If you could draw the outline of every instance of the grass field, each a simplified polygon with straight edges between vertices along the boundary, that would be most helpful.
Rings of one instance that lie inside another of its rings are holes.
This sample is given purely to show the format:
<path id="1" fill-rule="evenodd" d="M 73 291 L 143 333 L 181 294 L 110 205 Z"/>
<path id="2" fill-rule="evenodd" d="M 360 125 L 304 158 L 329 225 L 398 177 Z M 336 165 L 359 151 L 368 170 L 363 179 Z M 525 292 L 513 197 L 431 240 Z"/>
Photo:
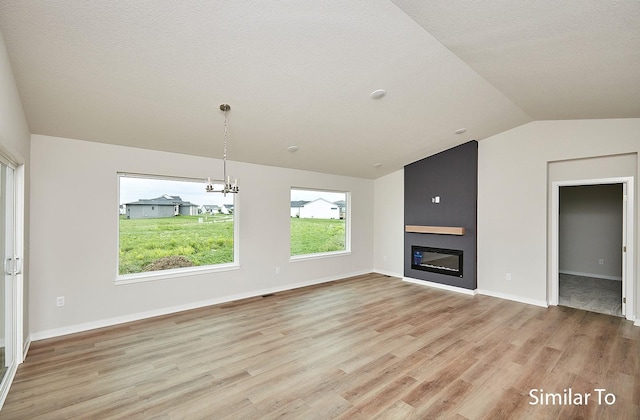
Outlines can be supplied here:
<path id="1" fill-rule="evenodd" d="M 120 219 L 120 239 L 119 274 L 126 274 L 144 272 L 146 266 L 164 257 L 177 256 L 183 256 L 196 266 L 226 263 L 233 262 L 233 218 L 226 215 L 202 216 L 180 216 L 169 218 L 143 219 Z M 203 218 L 203 223 L 199 223 L 199 218 Z"/>
<path id="2" fill-rule="evenodd" d="M 291 218 L 291 256 L 327 252 L 345 250 L 345 221 L 332 219 L 314 219 Z"/>
<path id="3" fill-rule="evenodd" d="M 145 267 L 165 257 L 178 256 L 186 257 L 194 266 L 219 264 L 233 262 L 233 218 L 226 215 L 202 215 L 198 216 L 181 216 L 169 218 L 145 219 L 120 219 L 120 231 L 119 274 L 123 275 L 148 271 Z M 336 251 L 345 249 L 345 220 L 305 219 L 291 218 L 291 255 L 299 255 L 324 252 Z M 273 238 L 275 240 L 287 240 L 285 235 L 282 239 Z M 199 223 L 199 218 L 203 218 L 203 223 Z"/>

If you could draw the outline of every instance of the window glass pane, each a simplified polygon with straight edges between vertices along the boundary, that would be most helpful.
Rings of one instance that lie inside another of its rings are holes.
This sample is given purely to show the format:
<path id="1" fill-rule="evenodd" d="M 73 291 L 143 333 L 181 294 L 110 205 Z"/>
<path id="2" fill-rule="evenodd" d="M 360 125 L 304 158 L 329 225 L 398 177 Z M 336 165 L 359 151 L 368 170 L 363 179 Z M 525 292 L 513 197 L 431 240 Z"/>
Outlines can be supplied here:
<path id="1" fill-rule="evenodd" d="M 291 225 L 290 229 L 291 235 L 290 242 L 291 256 L 347 251 L 349 245 L 347 241 L 347 204 L 347 193 L 344 192 L 291 188 Z"/>
<path id="2" fill-rule="evenodd" d="M 120 174 L 119 179 L 119 265 L 118 274 L 122 275 L 178 268 L 232 263 L 234 259 L 234 194 L 206 193 L 204 181 L 198 180 L 182 179 Z"/>

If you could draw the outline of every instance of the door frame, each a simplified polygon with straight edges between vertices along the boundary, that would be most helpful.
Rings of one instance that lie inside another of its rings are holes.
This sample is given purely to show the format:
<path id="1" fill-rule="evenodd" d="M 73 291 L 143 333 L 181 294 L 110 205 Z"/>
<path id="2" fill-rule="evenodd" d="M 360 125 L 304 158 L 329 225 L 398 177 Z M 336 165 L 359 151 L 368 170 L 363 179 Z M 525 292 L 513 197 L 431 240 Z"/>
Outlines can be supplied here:
<path id="1" fill-rule="evenodd" d="M 13 356 L 13 360 L 4 377 L 0 379 L 0 409 L 2 408 L 16 373 L 18 365 L 24 361 L 25 350 L 23 346 L 24 336 L 23 322 L 24 318 L 24 271 L 24 189 L 25 169 L 23 164 L 18 164 L 4 155 L 0 153 L 0 161 L 13 170 L 13 243 L 13 249 L 14 264 L 17 257 L 21 263 L 15 267 L 14 282 L 11 292 L 12 330 L 13 339 L 11 351 Z"/>
<path id="2" fill-rule="evenodd" d="M 626 246 L 626 252 L 622 252 L 622 274 L 623 296 L 627 302 L 622 304 L 625 318 L 629 320 L 634 320 L 635 309 L 634 294 L 635 279 L 634 266 L 634 246 L 635 241 L 634 228 L 634 177 L 615 177 L 609 178 L 563 181 L 556 181 L 552 183 L 551 205 L 551 280 L 547 298 L 549 305 L 557 306 L 559 301 L 559 198 L 560 187 L 569 186 L 603 185 L 610 184 L 623 184 L 624 195 L 623 200 L 623 242 L 622 246 Z"/>

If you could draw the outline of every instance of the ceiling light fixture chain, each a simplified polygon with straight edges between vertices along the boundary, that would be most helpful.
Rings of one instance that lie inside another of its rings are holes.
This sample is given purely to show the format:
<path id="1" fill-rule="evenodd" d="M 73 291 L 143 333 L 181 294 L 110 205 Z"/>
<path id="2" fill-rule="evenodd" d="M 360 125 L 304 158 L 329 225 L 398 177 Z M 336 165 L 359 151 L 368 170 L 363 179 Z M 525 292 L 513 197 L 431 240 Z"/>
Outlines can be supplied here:
<path id="1" fill-rule="evenodd" d="M 229 109 L 230 111 L 230 106 L 227 104 L 223 104 L 219 107 L 224 113 L 224 120 L 223 125 L 224 129 L 223 142 L 223 164 L 224 168 L 223 169 L 224 179 L 226 182 L 227 178 L 226 171 L 227 149 L 228 127 L 227 128 L 228 114 Z"/>
<path id="2" fill-rule="evenodd" d="M 225 197 L 227 193 L 239 193 L 238 181 L 235 177 L 232 184 L 231 176 L 227 176 L 227 149 L 228 127 L 228 113 L 230 110 L 230 105 L 226 104 L 220 104 L 220 110 L 224 112 L 224 128 L 223 161 L 223 180 L 224 184 L 222 190 L 215 190 L 214 186 L 210 178 L 207 178 L 206 188 L 206 192 L 221 192 Z"/>

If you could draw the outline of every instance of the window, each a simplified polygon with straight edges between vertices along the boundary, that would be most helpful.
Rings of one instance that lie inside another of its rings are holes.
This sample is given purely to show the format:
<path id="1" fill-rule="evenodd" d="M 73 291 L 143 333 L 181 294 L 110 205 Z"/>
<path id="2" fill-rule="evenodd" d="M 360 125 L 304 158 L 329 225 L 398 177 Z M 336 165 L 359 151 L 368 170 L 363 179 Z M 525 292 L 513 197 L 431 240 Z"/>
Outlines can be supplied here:
<path id="1" fill-rule="evenodd" d="M 291 210 L 290 235 L 290 253 L 291 257 L 322 254 L 341 253 L 349 251 L 348 194 L 345 192 L 292 188 L 290 198 Z"/>
<path id="2" fill-rule="evenodd" d="M 125 276 L 171 269 L 183 269 L 187 272 L 187 267 L 218 266 L 233 264 L 235 255 L 234 214 L 223 209 L 234 208 L 234 194 L 229 194 L 225 197 L 218 193 L 206 193 L 203 180 L 132 174 L 118 174 L 119 186 L 119 239 L 118 276 Z"/>

